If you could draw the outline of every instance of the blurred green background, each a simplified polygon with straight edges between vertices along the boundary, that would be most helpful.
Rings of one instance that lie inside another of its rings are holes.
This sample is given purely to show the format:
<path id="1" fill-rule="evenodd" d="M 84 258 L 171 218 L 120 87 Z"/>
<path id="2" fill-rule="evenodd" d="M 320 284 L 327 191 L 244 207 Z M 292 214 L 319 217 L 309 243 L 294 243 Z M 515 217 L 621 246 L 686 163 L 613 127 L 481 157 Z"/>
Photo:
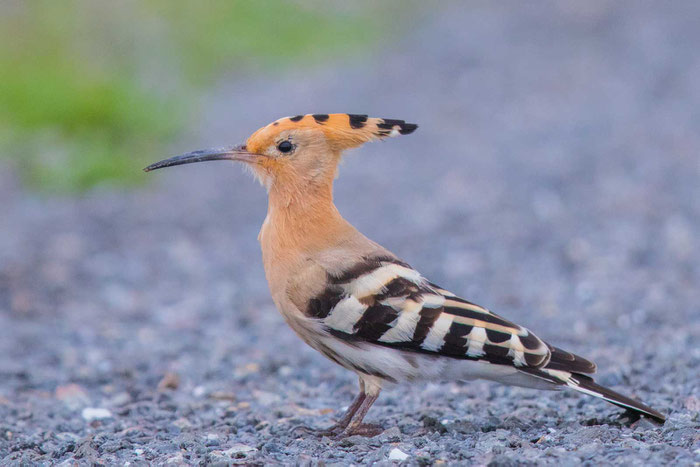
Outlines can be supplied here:
<path id="1" fill-rule="evenodd" d="M 138 169 L 164 152 L 166 144 L 175 140 L 196 108 L 197 96 L 225 73 L 280 73 L 291 67 L 308 66 L 327 60 L 338 60 L 372 47 L 392 30 L 405 5 L 401 2 L 344 2 L 263 0 L 190 2 L 169 0 L 115 1 L 102 0 L 30 1 L 6 0 L 0 6 L 0 157 L 8 157 L 29 187 L 52 192 L 76 192 L 101 184 L 133 184 L 145 180 Z"/>

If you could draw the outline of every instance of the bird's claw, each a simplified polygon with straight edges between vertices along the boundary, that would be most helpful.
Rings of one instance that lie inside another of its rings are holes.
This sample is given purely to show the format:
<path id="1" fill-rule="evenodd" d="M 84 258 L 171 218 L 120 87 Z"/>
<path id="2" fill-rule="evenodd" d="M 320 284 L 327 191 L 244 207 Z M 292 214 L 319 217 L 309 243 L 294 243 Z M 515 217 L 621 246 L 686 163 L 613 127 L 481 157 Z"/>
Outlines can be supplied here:
<path id="1" fill-rule="evenodd" d="M 342 431 L 342 427 L 335 425 L 325 429 L 321 428 L 314 428 L 303 425 L 299 425 L 292 429 L 292 433 L 296 435 L 309 435 L 321 437 L 327 436 L 331 437 L 336 436 Z"/>
<path id="2" fill-rule="evenodd" d="M 340 440 L 352 436 L 374 437 L 384 432 L 384 428 L 382 426 L 374 424 L 360 424 L 353 427 L 352 426 L 344 427 L 336 424 L 328 428 L 323 429 L 319 428 L 314 428 L 302 425 L 297 426 L 292 429 L 292 433 L 296 435 L 308 435 L 320 437 L 331 437 L 336 440 Z"/>
<path id="3" fill-rule="evenodd" d="M 374 437 L 384 432 L 384 428 L 382 426 L 374 424 L 360 424 L 355 426 L 350 426 L 335 436 L 335 440 L 340 440 L 352 436 Z"/>

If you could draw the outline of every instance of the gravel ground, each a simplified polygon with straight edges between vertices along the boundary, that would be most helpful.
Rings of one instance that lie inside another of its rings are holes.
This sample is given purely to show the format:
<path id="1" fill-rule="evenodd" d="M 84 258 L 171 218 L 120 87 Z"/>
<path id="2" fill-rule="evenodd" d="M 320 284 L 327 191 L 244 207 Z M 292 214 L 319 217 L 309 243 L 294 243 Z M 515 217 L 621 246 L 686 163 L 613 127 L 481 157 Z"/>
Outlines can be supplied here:
<path id="1" fill-rule="evenodd" d="M 328 425 L 356 392 L 356 378 L 303 345 L 274 310 L 265 284 L 256 236 L 265 213 L 265 192 L 237 168 L 207 163 L 155 173 L 155 183 L 145 190 L 96 190 L 83 197 L 47 198 L 25 192 L 6 169 L 0 177 L 0 463 L 152 463 L 197 464 L 205 462 L 304 463 L 437 462 L 483 464 L 695 464 L 700 461 L 700 345 L 700 84 L 700 3 L 678 1 L 661 5 L 649 2 L 512 3 L 454 4 L 417 20 L 410 37 L 378 47 L 365 61 L 347 61 L 275 77 L 229 76 L 204 101 L 207 111 L 173 152 L 237 142 L 262 125 L 280 116 L 311 112 L 347 112 L 408 119 L 422 125 L 415 135 L 361 148 L 347 157 L 335 190 L 340 210 L 366 234 L 390 248 L 435 281 L 531 328 L 551 342 L 597 361 L 600 382 L 641 398 L 670 416 L 662 428 L 643 420 L 628 426 L 611 404 L 569 392 L 544 393 L 486 383 L 435 383 L 386 390 L 367 418 L 388 428 L 380 437 L 333 440 L 291 436 L 295 424 Z"/>

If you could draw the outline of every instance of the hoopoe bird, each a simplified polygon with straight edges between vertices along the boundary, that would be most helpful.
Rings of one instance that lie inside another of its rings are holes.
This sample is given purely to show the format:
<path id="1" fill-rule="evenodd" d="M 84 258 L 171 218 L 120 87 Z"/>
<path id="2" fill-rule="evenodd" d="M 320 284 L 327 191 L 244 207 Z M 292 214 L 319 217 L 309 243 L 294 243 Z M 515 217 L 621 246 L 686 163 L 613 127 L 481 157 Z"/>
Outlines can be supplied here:
<path id="1" fill-rule="evenodd" d="M 242 161 L 268 190 L 268 212 L 259 234 L 265 273 L 273 301 L 290 327 L 310 346 L 359 377 L 359 393 L 337 424 L 321 433 L 342 437 L 352 435 L 374 436 L 382 432 L 382 428 L 362 421 L 386 384 L 425 380 L 461 380 L 486 379 L 506 384 L 541 389 L 569 388 L 604 400 L 663 424 L 665 416 L 644 404 L 595 383 L 589 375 L 596 371 L 595 363 L 547 343 L 528 330 L 431 282 L 393 253 L 363 235 L 341 216 L 333 201 L 333 183 L 343 151 L 370 141 L 414 133 L 417 125 L 398 120 L 350 114 L 312 114 L 282 118 L 254 132 L 243 145 L 191 152 L 150 165 L 146 171 L 184 164 L 214 160 Z"/>

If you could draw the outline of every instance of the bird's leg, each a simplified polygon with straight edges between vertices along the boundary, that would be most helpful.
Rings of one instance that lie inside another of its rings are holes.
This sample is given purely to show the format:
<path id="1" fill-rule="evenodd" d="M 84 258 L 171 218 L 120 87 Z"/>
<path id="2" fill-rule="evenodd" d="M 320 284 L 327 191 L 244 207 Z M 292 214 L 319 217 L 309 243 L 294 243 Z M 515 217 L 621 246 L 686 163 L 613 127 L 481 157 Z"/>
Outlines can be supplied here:
<path id="1" fill-rule="evenodd" d="M 336 422 L 333 426 L 329 428 L 329 431 L 336 432 L 336 433 L 345 429 L 349 425 L 355 414 L 365 400 L 367 396 L 365 392 L 361 391 L 356 397 L 351 404 L 344 414 L 342 418 Z"/>
<path id="2" fill-rule="evenodd" d="M 364 389 L 364 384 L 360 379 L 360 391 L 359 393 L 348 408 L 340 420 L 330 427 L 326 429 L 315 429 L 303 426 L 294 427 L 293 431 L 298 431 L 315 434 L 321 436 L 325 436 L 336 435 L 345 429 L 349 424 L 357 411 L 365 400 L 367 396 Z"/>
<path id="3" fill-rule="evenodd" d="M 349 423 L 337 437 L 340 439 L 350 436 L 357 435 L 369 437 L 377 436 L 384 431 L 382 427 L 378 425 L 367 424 L 363 424 L 362 421 L 372 405 L 377 399 L 379 395 L 379 392 L 371 394 L 367 394 L 356 411 Z"/>

